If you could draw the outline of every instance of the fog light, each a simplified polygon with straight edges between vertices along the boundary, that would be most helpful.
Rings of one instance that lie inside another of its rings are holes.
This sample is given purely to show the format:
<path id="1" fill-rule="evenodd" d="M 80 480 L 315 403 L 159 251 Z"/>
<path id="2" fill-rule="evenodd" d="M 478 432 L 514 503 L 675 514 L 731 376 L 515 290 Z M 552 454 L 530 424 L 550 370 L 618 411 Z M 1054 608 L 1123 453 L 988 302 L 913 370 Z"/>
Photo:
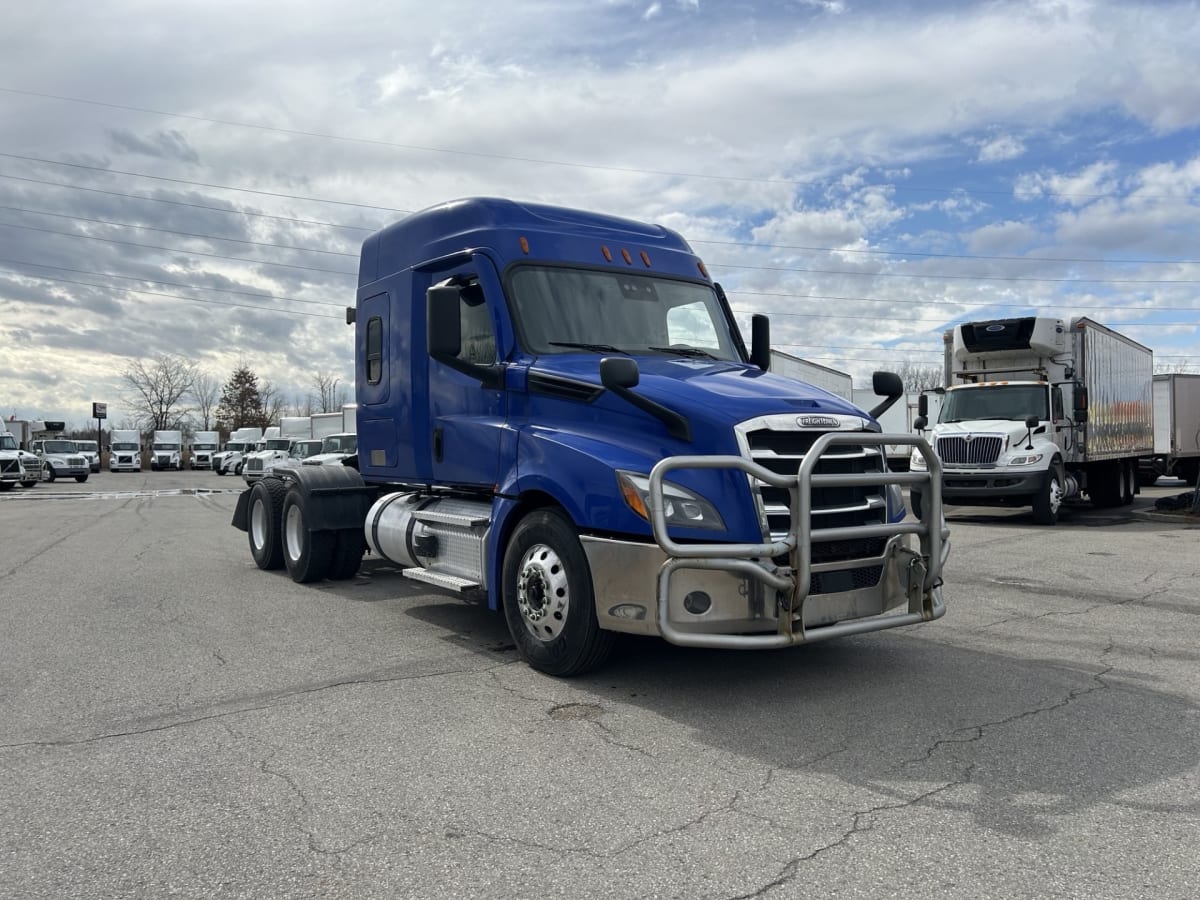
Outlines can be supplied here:
<path id="1" fill-rule="evenodd" d="M 700 591 L 694 591 L 687 594 L 683 601 L 683 605 L 686 611 L 694 615 L 701 615 L 707 612 L 711 607 L 712 603 L 711 598 L 706 592 Z"/>

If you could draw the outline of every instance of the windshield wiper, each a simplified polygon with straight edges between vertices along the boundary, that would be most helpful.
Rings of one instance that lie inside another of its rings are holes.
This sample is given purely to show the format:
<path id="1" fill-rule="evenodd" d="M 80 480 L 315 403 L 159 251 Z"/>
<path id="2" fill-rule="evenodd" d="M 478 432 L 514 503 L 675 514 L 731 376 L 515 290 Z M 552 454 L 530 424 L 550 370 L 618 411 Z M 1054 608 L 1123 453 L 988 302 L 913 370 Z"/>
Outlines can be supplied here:
<path id="1" fill-rule="evenodd" d="M 654 351 L 664 352 L 691 358 L 704 358 L 716 360 L 720 358 L 710 352 L 699 348 L 687 346 L 671 346 L 667 347 L 659 346 L 651 346 L 647 349 Z"/>
<path id="2" fill-rule="evenodd" d="M 565 341 L 548 341 L 547 343 L 552 346 L 582 349 L 594 352 L 606 352 L 621 353 L 629 356 L 628 351 L 626 351 L 608 344 L 600 343 L 574 342 Z"/>

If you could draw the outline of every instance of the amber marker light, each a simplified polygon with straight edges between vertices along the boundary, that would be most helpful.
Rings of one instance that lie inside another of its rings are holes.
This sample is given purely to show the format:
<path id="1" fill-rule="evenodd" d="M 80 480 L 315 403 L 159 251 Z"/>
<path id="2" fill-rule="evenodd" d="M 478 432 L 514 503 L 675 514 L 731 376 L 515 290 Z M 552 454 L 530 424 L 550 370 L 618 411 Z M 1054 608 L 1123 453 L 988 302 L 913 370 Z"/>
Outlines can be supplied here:
<path id="1" fill-rule="evenodd" d="M 632 510 L 647 521 L 651 520 L 649 514 L 644 504 L 640 493 L 636 490 L 635 486 L 626 479 L 619 479 L 620 487 L 623 497 Z"/>
<path id="2" fill-rule="evenodd" d="M 640 255 L 641 259 L 646 267 L 650 267 L 651 265 L 650 259 L 648 253 L 645 251 L 641 251 Z"/>
<path id="3" fill-rule="evenodd" d="M 528 255 L 530 251 L 529 243 L 527 238 L 522 235 L 519 239 L 519 244 L 521 249 L 525 255 Z"/>
<path id="4" fill-rule="evenodd" d="M 703 277 L 708 278 L 709 276 L 703 261 L 697 260 L 697 266 L 699 271 Z"/>
<path id="5" fill-rule="evenodd" d="M 622 257 L 627 264 L 632 264 L 632 258 L 628 250 L 623 248 L 621 251 Z"/>
<path id="6" fill-rule="evenodd" d="M 611 262 L 613 258 L 611 252 L 607 246 L 602 246 L 601 249 L 604 257 L 606 261 Z"/>

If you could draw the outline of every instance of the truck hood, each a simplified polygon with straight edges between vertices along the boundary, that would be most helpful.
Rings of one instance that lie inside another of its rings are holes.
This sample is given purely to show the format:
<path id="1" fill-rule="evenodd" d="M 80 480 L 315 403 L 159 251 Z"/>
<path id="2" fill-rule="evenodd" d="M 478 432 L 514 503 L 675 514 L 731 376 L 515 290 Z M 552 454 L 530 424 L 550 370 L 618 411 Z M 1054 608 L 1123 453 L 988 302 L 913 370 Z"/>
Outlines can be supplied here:
<path id="1" fill-rule="evenodd" d="M 752 417 L 786 413 L 818 413 L 861 416 L 870 421 L 865 412 L 843 398 L 815 386 L 763 371 L 749 365 L 718 361 L 654 355 L 637 357 L 641 381 L 632 390 L 698 422 L 713 426 L 729 427 Z M 598 354 L 576 355 L 542 356 L 531 368 L 531 373 L 544 373 L 600 386 Z"/>

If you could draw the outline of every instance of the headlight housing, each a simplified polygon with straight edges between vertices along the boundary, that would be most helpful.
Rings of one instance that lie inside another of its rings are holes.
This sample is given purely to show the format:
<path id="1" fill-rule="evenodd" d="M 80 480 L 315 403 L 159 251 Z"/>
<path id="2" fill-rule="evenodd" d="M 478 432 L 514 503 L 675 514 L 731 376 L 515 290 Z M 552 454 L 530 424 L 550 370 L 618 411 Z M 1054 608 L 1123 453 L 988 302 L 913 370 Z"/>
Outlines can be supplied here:
<path id="1" fill-rule="evenodd" d="M 669 481 L 664 481 L 663 486 L 665 518 L 668 526 L 715 530 L 723 530 L 725 526 L 720 515 L 711 503 L 697 494 Z M 621 494 L 628 506 L 649 523 L 649 476 L 618 470 L 616 474 Z"/>
<path id="2" fill-rule="evenodd" d="M 927 466 L 926 461 L 919 449 L 914 448 L 911 453 L 910 458 L 910 470 L 926 470 Z"/>
<path id="3" fill-rule="evenodd" d="M 1038 453 L 1039 454 L 1017 455 L 1009 456 L 1008 464 L 1012 466 L 1026 466 L 1033 465 L 1039 462 L 1044 458 L 1044 454 Z"/>

